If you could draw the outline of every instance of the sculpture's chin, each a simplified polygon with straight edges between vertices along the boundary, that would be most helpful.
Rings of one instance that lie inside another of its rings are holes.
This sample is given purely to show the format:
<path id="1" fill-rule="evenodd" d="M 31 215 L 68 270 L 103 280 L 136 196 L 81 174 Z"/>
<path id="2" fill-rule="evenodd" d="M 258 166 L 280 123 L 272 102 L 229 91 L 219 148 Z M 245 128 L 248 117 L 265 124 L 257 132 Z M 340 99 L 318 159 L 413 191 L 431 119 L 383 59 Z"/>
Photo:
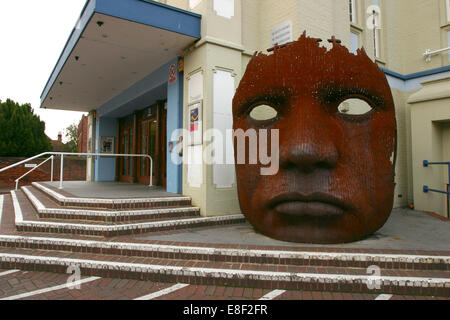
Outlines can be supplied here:
<path id="1" fill-rule="evenodd" d="M 270 238 L 281 241 L 287 242 L 307 244 L 338 244 L 349 243 L 364 240 L 383 227 L 389 216 L 389 211 L 385 214 L 379 215 L 377 221 L 368 221 L 364 222 L 364 219 L 359 219 L 351 214 L 345 213 L 338 215 L 304 215 L 296 216 L 281 214 L 275 211 L 270 212 L 266 212 L 267 219 L 253 219 L 247 215 L 247 219 L 258 232 Z"/>

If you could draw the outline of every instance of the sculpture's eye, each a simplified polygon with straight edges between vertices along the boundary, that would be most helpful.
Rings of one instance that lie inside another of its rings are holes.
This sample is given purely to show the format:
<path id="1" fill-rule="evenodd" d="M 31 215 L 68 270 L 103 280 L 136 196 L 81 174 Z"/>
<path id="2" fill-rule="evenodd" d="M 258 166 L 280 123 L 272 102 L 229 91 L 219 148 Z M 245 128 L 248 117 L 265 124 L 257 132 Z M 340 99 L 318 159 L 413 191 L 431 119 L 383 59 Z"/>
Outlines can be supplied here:
<path id="1" fill-rule="evenodd" d="M 278 116 L 278 112 L 272 107 L 268 105 L 264 104 L 260 104 L 253 108 L 250 113 L 250 117 L 254 120 L 259 121 L 269 121 L 273 120 Z"/>
<path id="2" fill-rule="evenodd" d="M 352 115 L 356 116 L 361 115 L 365 115 L 369 113 L 373 108 L 365 101 L 361 99 L 355 98 L 351 98 L 344 101 L 338 106 L 338 110 L 340 114 L 347 115 Z"/>

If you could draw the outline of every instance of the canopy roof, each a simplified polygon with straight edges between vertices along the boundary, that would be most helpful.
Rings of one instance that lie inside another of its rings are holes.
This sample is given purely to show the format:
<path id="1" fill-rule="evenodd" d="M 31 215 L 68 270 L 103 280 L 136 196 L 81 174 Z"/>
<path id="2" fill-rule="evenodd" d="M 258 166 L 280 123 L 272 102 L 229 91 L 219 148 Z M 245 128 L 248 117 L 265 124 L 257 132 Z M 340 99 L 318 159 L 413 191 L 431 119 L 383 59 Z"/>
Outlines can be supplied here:
<path id="1" fill-rule="evenodd" d="M 96 109 L 158 68 L 179 56 L 185 48 L 200 38 L 201 16 L 156 2 L 149 0 L 88 0 L 76 25 L 41 95 L 41 108 L 89 112 Z"/>

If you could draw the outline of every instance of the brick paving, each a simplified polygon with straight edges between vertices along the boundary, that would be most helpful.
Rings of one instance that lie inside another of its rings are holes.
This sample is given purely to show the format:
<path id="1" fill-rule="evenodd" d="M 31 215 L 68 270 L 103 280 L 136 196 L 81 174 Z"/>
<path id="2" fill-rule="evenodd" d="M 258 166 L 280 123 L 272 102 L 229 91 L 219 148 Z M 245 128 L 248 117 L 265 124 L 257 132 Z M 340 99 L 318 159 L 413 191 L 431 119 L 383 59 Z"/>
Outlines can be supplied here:
<path id="1" fill-rule="evenodd" d="M 28 297 L 22 300 L 132 300 L 171 287 L 173 283 L 166 283 L 125 279 L 100 278 L 91 282 L 81 285 L 79 289 L 62 289 Z M 267 289 L 249 288 L 240 288 L 220 286 L 189 285 L 181 289 L 155 299 L 156 300 L 183 300 L 190 301 L 207 300 L 211 301 L 219 300 L 255 301 L 272 291 Z M 66 283 L 70 275 L 30 271 L 19 271 L 19 272 L 0 277 L 0 299 L 25 293 L 60 285 Z M 287 291 L 273 300 L 374 300 L 379 294 L 366 294 L 331 292 Z M 393 295 L 390 300 L 450 300 L 448 297 L 416 296 Z M 0 273 L 8 270 L 0 269 Z"/>
<path id="2" fill-rule="evenodd" d="M 4 196 L 3 214 L 0 226 L 0 253 L 3 257 L 0 267 L 30 270 L 0 276 L 0 299 L 6 297 L 65 284 L 69 275 L 65 274 L 66 263 L 46 263 L 55 258 L 90 262 L 82 267 L 83 275 L 102 278 L 83 284 L 81 290 L 58 289 L 26 298 L 32 300 L 68 300 L 87 299 L 110 300 L 135 299 L 169 288 L 178 282 L 187 283 L 186 287 L 167 294 L 158 295 L 157 300 L 257 300 L 277 289 L 287 290 L 274 296 L 274 300 L 373 300 L 383 293 L 398 293 L 391 296 L 391 300 L 437 300 L 450 296 L 448 281 L 450 277 L 449 251 L 440 251 L 338 248 L 320 247 L 197 243 L 143 239 L 141 235 L 127 235 L 108 238 L 78 234 L 54 234 L 18 231 L 15 225 L 14 209 L 11 196 Z M 351 282 L 321 283 L 317 280 L 319 276 L 356 276 L 367 277 L 367 265 L 374 263 L 364 257 L 359 260 L 340 257 L 352 253 L 357 254 L 387 255 L 392 254 L 429 256 L 415 262 L 405 260 L 376 262 L 382 269 L 382 277 L 408 277 L 439 280 L 444 278 L 445 286 L 430 290 L 429 285 L 413 283 L 409 286 L 396 284 L 395 280 L 389 284 L 383 283 L 382 290 L 370 291 L 364 284 Z M 19 190 L 18 195 L 24 219 L 35 221 L 62 221 L 41 217 L 23 192 Z M 288 281 L 279 277 L 281 273 L 300 274 L 312 274 L 312 282 L 292 278 Z M 41 202 L 53 208 L 61 207 L 40 191 L 36 191 Z M 268 278 L 240 278 L 246 272 L 269 272 Z M 145 268 L 155 266 L 157 272 L 134 271 L 134 264 L 141 264 Z M 31 261 L 6 260 L 19 255 L 30 257 Z M 250 256 L 242 250 L 266 250 L 258 255 Z M 144 249 L 145 245 L 164 245 L 173 247 L 165 248 Z M 151 234 L 172 234 L 183 231 L 178 230 L 167 230 Z M 22 240 L 1 238 L 2 235 L 22 236 Z M 87 246 L 80 247 L 77 240 L 92 240 Z M 338 254 L 337 258 L 318 257 L 326 253 Z M 224 226 L 209 226 L 196 229 L 214 230 Z M 226 253 L 225 249 L 241 250 L 237 253 Z M 232 278 L 227 279 L 227 270 L 234 272 Z M 203 274 L 204 270 L 219 270 L 212 273 Z M 84 224 L 93 224 L 93 221 L 79 220 Z M 194 274 L 189 275 L 189 268 L 195 268 Z M 279 252 L 284 258 L 273 256 Z M 65 240 L 64 244 L 58 243 L 58 239 Z M 201 248 L 214 250 L 201 252 Z M 95 210 L 100 208 L 94 207 L 89 210 Z M 92 262 L 95 267 L 88 267 Z M 297 252 L 299 257 L 293 258 Z"/>

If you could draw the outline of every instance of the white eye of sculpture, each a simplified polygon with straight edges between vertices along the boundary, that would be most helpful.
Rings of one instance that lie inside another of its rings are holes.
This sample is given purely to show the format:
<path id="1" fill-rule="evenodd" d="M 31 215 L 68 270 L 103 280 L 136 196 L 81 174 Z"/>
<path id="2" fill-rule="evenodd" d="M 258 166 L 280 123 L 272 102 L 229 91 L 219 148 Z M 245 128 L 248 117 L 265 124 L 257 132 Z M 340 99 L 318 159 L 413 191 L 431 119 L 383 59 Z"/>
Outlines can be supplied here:
<path id="1" fill-rule="evenodd" d="M 338 106 L 338 109 L 339 113 L 346 115 L 364 115 L 370 112 L 373 108 L 365 101 L 361 99 L 356 98 L 352 98 L 344 101 Z"/>
<path id="2" fill-rule="evenodd" d="M 254 120 L 259 121 L 267 121 L 275 119 L 277 117 L 278 113 L 274 108 L 268 105 L 263 104 L 255 107 L 254 107 L 250 113 L 250 117 Z"/>

